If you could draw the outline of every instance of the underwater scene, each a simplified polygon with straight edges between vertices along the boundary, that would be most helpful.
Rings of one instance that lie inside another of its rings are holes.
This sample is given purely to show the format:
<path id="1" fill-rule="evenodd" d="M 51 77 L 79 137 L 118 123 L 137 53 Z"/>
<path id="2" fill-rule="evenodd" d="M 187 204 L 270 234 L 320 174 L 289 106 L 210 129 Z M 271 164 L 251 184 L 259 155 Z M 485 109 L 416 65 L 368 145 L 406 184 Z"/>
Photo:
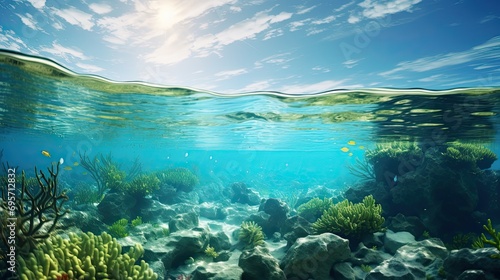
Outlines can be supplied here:
<path id="1" fill-rule="evenodd" d="M 4 50 L 0 55 L 2 198 L 2 278 L 37 279 L 498 279 L 500 275 L 500 184 L 498 134 L 500 103 L 500 88 L 467 88 L 444 91 L 379 89 L 361 91 L 343 90 L 303 96 L 269 92 L 238 95 L 219 94 L 186 88 L 156 86 L 138 82 L 121 83 L 94 76 L 78 75 L 50 60 Z M 483 278 L 460 278 L 471 274 Z"/>

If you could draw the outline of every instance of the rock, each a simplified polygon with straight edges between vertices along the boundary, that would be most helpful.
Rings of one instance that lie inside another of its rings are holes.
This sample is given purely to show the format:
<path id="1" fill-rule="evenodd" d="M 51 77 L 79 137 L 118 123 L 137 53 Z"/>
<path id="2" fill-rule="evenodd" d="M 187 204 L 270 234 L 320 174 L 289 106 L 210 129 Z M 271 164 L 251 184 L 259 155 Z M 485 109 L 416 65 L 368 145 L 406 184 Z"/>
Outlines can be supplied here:
<path id="1" fill-rule="evenodd" d="M 103 199 L 98 205 L 98 210 L 103 218 L 103 222 L 107 224 L 111 224 L 120 219 L 125 218 L 129 220 L 131 218 L 132 210 L 135 206 L 137 200 L 132 196 L 127 194 L 119 193 L 107 193 Z"/>
<path id="2" fill-rule="evenodd" d="M 293 245 L 297 239 L 301 237 L 305 237 L 313 233 L 311 229 L 311 224 L 305 219 L 299 216 L 294 216 L 286 220 L 281 230 L 281 234 L 282 234 L 285 240 L 287 240 L 287 246 L 289 247 Z"/>
<path id="3" fill-rule="evenodd" d="M 365 279 L 426 279 L 426 277 L 431 277 L 438 278 L 440 268 L 442 267 L 444 260 L 448 255 L 448 252 L 441 240 L 437 239 L 429 239 L 417 242 L 416 242 L 400 247 L 394 256 L 388 260 L 386 260 L 376 267 L 367 275 Z"/>
<path id="4" fill-rule="evenodd" d="M 242 279 L 249 280 L 259 280 L 263 279 L 270 280 L 285 280 L 286 278 L 284 272 L 280 268 L 277 260 L 272 256 L 270 254 L 268 249 L 262 246 L 257 246 L 252 249 L 243 251 L 240 256 L 238 265 L 243 270 Z"/>
<path id="5" fill-rule="evenodd" d="M 179 266 L 184 264 L 186 260 L 198 254 L 204 254 L 204 249 L 208 244 L 209 238 L 209 234 L 207 230 L 202 228 L 193 228 L 193 229 L 174 232 L 168 238 L 164 238 L 148 242 L 143 245 L 145 251 L 145 257 L 148 256 L 151 258 L 145 261 L 159 259 L 163 262 L 165 269 L 169 271 L 178 267 Z"/>
<path id="6" fill-rule="evenodd" d="M 155 223 L 168 223 L 176 214 L 176 212 L 171 206 L 163 204 L 157 200 L 149 199 L 144 202 L 145 207 L 143 208 L 138 216 L 141 216 L 144 222 Z"/>
<path id="7" fill-rule="evenodd" d="M 353 252 L 352 256 L 350 260 L 354 265 L 359 265 L 363 264 L 367 265 L 369 264 L 373 266 L 374 265 L 378 265 L 383 262 L 383 261 L 391 258 L 392 256 L 380 250 L 365 247 L 362 243 L 361 243 L 357 251 Z"/>
<path id="8" fill-rule="evenodd" d="M 393 254 L 401 247 L 405 245 L 410 243 L 415 242 L 415 238 L 411 233 L 407 232 L 398 232 L 396 233 L 390 230 L 387 230 L 385 236 L 385 240 L 384 245 L 385 249 L 388 253 Z"/>
<path id="9" fill-rule="evenodd" d="M 368 234 L 363 236 L 362 241 L 363 245 L 369 248 L 371 248 L 375 247 L 379 249 L 383 247 L 384 245 L 383 241 L 385 238 L 385 232 L 374 232 L 376 233 Z"/>
<path id="10" fill-rule="evenodd" d="M 205 202 L 200 205 L 199 211 L 200 209 L 200 216 L 203 217 L 213 220 L 223 220 L 227 217 L 227 213 L 228 214 L 226 209 L 219 206 L 217 206 L 212 203 L 209 203 Z"/>
<path id="11" fill-rule="evenodd" d="M 234 264 L 228 263 L 208 263 L 198 266 L 193 272 L 189 279 L 194 280 L 238 280 L 242 279 L 242 275 L 243 271 L 241 268 Z"/>
<path id="12" fill-rule="evenodd" d="M 228 250 L 231 248 L 231 244 L 228 236 L 222 231 L 221 231 L 214 234 L 210 232 L 209 241 L 210 246 L 214 248 L 216 252 L 223 250 Z"/>
<path id="13" fill-rule="evenodd" d="M 498 253 L 498 249 L 491 248 L 483 248 L 475 250 L 469 249 L 452 250 L 444 263 L 444 269 L 449 277 L 459 277 L 464 271 L 471 270 L 480 270 L 484 272 L 486 279 L 500 279 L 500 261 L 497 259 L 491 258 L 491 255 Z"/>
<path id="14" fill-rule="evenodd" d="M 194 227 L 197 227 L 199 222 L 198 217 L 198 215 L 193 211 L 189 211 L 191 212 L 188 212 L 176 215 L 169 223 L 169 226 L 170 232 L 173 232 L 181 230 L 190 229 Z"/>
<path id="15" fill-rule="evenodd" d="M 344 262 L 343 263 L 339 263 L 334 265 L 333 268 L 333 279 L 338 280 L 352 280 L 356 279 L 354 270 L 353 269 L 350 264 L 351 263 Z"/>
<path id="16" fill-rule="evenodd" d="M 81 205 L 76 207 L 60 218 L 59 223 L 63 226 L 58 226 L 55 228 L 67 229 L 74 226 L 84 232 L 92 232 L 98 234 L 104 231 L 108 231 L 108 226 L 102 222 L 98 210 L 94 205 L 87 204 L 85 205 Z"/>
<path id="17" fill-rule="evenodd" d="M 260 198 L 257 192 L 254 191 L 248 188 L 244 183 L 240 182 L 236 182 L 231 185 L 231 202 L 234 203 L 239 203 L 251 205 L 259 205 L 260 203 Z"/>
<path id="18" fill-rule="evenodd" d="M 285 222 L 287 218 L 287 214 L 289 210 L 288 206 L 283 202 L 277 199 L 273 198 L 268 198 L 270 199 L 263 200 L 258 210 L 270 215 L 266 228 L 263 228 L 265 235 L 271 236 L 275 232 L 279 232 L 281 228 Z"/>
<path id="19" fill-rule="evenodd" d="M 330 279 L 329 273 L 333 264 L 347 260 L 350 256 L 349 241 L 331 233 L 324 233 L 320 235 L 312 235 L 297 239 L 293 246 L 288 250 L 280 265 L 288 279 L 295 277 L 295 279 L 307 279 L 311 278 L 317 280 Z"/>
<path id="20" fill-rule="evenodd" d="M 481 270 L 467 270 L 462 273 L 461 273 L 457 279 L 458 280 L 485 280 L 487 279 L 485 273 Z"/>
<path id="21" fill-rule="evenodd" d="M 423 223 L 418 217 L 414 216 L 405 216 L 399 212 L 396 216 L 388 218 L 388 228 L 395 232 L 401 232 L 403 231 L 408 232 L 417 237 L 422 235 L 425 229 L 425 227 Z"/>

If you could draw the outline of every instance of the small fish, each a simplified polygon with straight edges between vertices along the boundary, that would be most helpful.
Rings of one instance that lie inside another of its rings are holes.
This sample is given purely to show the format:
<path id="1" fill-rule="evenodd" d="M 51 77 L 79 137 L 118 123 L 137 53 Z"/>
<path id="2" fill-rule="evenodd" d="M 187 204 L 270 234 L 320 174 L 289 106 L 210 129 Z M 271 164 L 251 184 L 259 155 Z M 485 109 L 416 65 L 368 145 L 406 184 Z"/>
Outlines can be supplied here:
<path id="1" fill-rule="evenodd" d="M 79 163 L 78 162 L 74 162 L 73 165 L 73 166 L 77 167 L 75 166 L 79 166 Z"/>
<path id="2" fill-rule="evenodd" d="M 342 147 L 340 150 L 343 152 L 348 152 L 349 150 L 350 149 L 346 147 Z"/>
<path id="3" fill-rule="evenodd" d="M 361 150 L 365 149 L 365 147 L 361 145 L 360 144 L 359 149 L 361 149 Z"/>
<path id="4" fill-rule="evenodd" d="M 64 162 L 64 159 L 62 158 L 60 158 L 59 163 L 61 166 Z"/>
<path id="5" fill-rule="evenodd" d="M 51 156 L 49 152 L 45 150 L 43 150 L 41 151 L 42 155 L 43 155 L 50 158 Z"/>
<path id="6" fill-rule="evenodd" d="M 73 169 L 72 168 L 71 166 L 66 166 L 62 169 L 69 171 Z"/>
<path id="7" fill-rule="evenodd" d="M 347 155 L 351 157 L 352 155 L 353 157 L 353 153 L 351 152 Z"/>
<path id="8" fill-rule="evenodd" d="M 354 140 L 351 140 L 346 143 L 349 145 L 354 145 L 352 146 L 356 145 L 356 142 Z"/>
<path id="9" fill-rule="evenodd" d="M 393 179 L 393 186 L 392 184 L 393 187 L 397 186 L 398 182 L 398 177 L 396 174 Z"/>

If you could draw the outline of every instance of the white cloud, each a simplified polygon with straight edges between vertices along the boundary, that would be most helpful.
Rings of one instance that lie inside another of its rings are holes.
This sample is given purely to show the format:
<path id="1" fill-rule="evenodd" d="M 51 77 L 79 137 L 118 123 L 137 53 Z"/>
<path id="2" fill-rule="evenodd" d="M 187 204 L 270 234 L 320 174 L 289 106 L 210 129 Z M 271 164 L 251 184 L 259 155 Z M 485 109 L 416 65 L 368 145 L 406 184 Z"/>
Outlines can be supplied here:
<path id="1" fill-rule="evenodd" d="M 411 12 L 414 5 L 419 3 L 423 0 L 366 0 L 359 4 L 360 7 L 365 8 L 362 12 L 363 16 L 371 19 L 384 17 L 384 16 L 401 12 L 405 11 L 407 12 Z"/>
<path id="2" fill-rule="evenodd" d="M 308 22 L 312 19 L 305 19 L 303 20 L 291 22 L 289 25 L 290 27 L 290 31 L 296 31 L 300 29 L 300 27 L 305 26 L 307 22 Z"/>
<path id="3" fill-rule="evenodd" d="M 316 20 L 312 21 L 312 24 L 317 25 L 329 23 L 333 21 L 334 19 L 335 21 L 335 16 L 328 16 L 328 17 L 318 20 Z"/>
<path id="4" fill-rule="evenodd" d="M 327 73 L 331 71 L 330 69 L 324 67 L 318 66 L 314 67 L 311 69 L 314 71 L 318 71 L 323 73 Z"/>
<path id="5" fill-rule="evenodd" d="M 300 15 L 303 14 L 310 12 L 312 10 L 317 7 L 315 4 L 314 6 L 308 7 L 300 6 L 299 9 L 296 14 Z"/>
<path id="6" fill-rule="evenodd" d="M 89 5 L 89 8 L 94 12 L 98 14 L 104 14 L 108 13 L 112 11 L 112 7 L 107 4 L 101 3 L 93 3 Z"/>
<path id="7" fill-rule="evenodd" d="M 33 17 L 31 14 L 26 13 L 24 16 L 20 14 L 17 14 L 17 15 L 26 26 L 34 30 L 39 30 Z"/>
<path id="8" fill-rule="evenodd" d="M 437 75 L 432 75 L 424 78 L 418 79 L 418 81 L 423 82 L 434 82 L 439 79 L 443 79 L 441 78 L 445 75 L 439 74 L 435 74 Z"/>
<path id="9" fill-rule="evenodd" d="M 398 63 L 396 68 L 379 74 L 385 76 L 391 76 L 402 71 L 422 72 L 471 62 L 477 62 L 481 60 L 496 60 L 500 59 L 500 36 L 492 38 L 484 43 L 476 46 L 468 50 L 425 57 L 412 61 L 406 61 Z"/>
<path id="10" fill-rule="evenodd" d="M 261 91 L 265 91 L 270 89 L 273 83 L 273 80 L 271 79 L 267 80 L 264 80 L 255 82 L 247 85 L 243 88 L 237 91 L 240 92 L 246 92 Z"/>
<path id="11" fill-rule="evenodd" d="M 231 6 L 230 9 L 231 11 L 236 12 L 240 12 L 243 10 L 239 7 L 235 6 Z"/>
<path id="12" fill-rule="evenodd" d="M 356 59 L 358 60 L 350 59 L 352 60 L 347 60 L 342 63 L 346 68 L 350 68 L 349 69 L 354 67 L 357 66 L 358 62 L 362 60 L 360 59 Z"/>
<path id="13" fill-rule="evenodd" d="M 350 15 L 348 19 L 348 23 L 354 24 L 359 22 L 361 21 L 360 17 L 354 15 Z"/>
<path id="14" fill-rule="evenodd" d="M 75 64 L 77 66 L 83 70 L 88 73 L 94 73 L 99 72 L 104 70 L 103 68 L 93 65 L 83 63 L 79 62 Z"/>
<path id="15" fill-rule="evenodd" d="M 217 81 L 224 80 L 229 79 L 229 78 L 247 73 L 249 72 L 246 69 L 242 68 L 238 69 L 232 70 L 217 72 L 219 73 L 214 74 L 214 76 L 218 77 Z"/>
<path id="16" fill-rule="evenodd" d="M 57 9 L 53 8 L 52 11 L 54 14 L 62 18 L 69 23 L 80 27 L 85 30 L 91 30 L 94 25 L 92 17 L 93 16 L 89 14 L 72 7 L 69 8 L 65 9 Z"/>
<path id="17" fill-rule="evenodd" d="M 40 9 L 44 7 L 45 6 L 45 2 L 47 1 L 43 0 L 28 0 L 28 2 L 30 2 L 36 9 Z"/>
<path id="18" fill-rule="evenodd" d="M 0 25 L 0 48 L 9 49 L 7 50 L 21 51 L 21 48 L 27 48 L 27 45 L 16 35 L 14 31 L 10 30 L 2 30 L 2 28 Z"/>
<path id="19" fill-rule="evenodd" d="M 82 52 L 71 48 L 65 47 L 61 45 L 56 42 L 53 42 L 51 47 L 43 47 L 39 50 L 60 57 L 64 59 L 69 62 L 71 59 L 75 59 L 84 60 L 88 59 Z"/>
<path id="20" fill-rule="evenodd" d="M 352 1 L 348 3 L 347 3 L 336 9 L 335 8 L 335 12 L 339 12 L 354 4 L 355 2 L 356 1 Z"/>
<path id="21" fill-rule="evenodd" d="M 282 36 L 284 33 L 282 29 L 278 28 L 277 29 L 273 29 L 268 31 L 265 35 L 263 39 L 263 40 L 267 40 L 272 38 Z"/>

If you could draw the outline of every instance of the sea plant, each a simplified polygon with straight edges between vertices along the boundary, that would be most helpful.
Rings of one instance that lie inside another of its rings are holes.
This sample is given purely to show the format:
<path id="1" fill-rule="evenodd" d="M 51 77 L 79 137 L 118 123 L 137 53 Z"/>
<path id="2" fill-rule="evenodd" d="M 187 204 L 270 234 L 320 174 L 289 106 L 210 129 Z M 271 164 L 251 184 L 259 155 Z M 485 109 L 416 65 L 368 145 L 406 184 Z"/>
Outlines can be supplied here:
<path id="1" fill-rule="evenodd" d="M 246 221 L 241 224 L 239 235 L 239 239 L 240 243 L 244 244 L 245 248 L 253 248 L 257 246 L 265 244 L 264 243 L 264 235 L 262 229 L 258 224 L 253 221 Z"/>
<path id="2" fill-rule="evenodd" d="M 59 163 L 47 169 L 48 175 L 35 167 L 35 176 L 38 187 L 33 189 L 28 187 L 25 172 L 21 173 L 20 188 L 18 193 L 13 189 L 6 188 L 11 184 L 15 184 L 10 175 L 4 178 L 3 185 L 7 187 L 1 189 L 1 197 L 0 208 L 5 215 L 9 214 L 10 218 L 15 217 L 14 227 L 11 221 L 3 218 L 1 222 L 0 237 L 3 242 L 3 246 L 2 250 L 10 247 L 9 236 L 13 236 L 9 229 L 14 228 L 14 236 L 16 237 L 16 246 L 21 254 L 26 254 L 32 251 L 36 246 L 36 244 L 48 238 L 54 230 L 60 218 L 69 211 L 63 205 L 68 199 L 65 190 L 60 190 L 58 183 Z M 8 166 L 4 165 L 5 174 L 13 174 L 14 169 Z M 13 196 L 16 198 L 15 201 L 8 199 Z"/>
<path id="3" fill-rule="evenodd" d="M 188 169 L 180 167 L 181 168 L 173 168 L 162 171 L 157 173 L 157 178 L 158 176 L 161 186 L 166 185 L 174 187 L 178 191 L 189 192 L 193 190 L 194 186 L 196 186 L 199 182 L 199 178 Z"/>
<path id="4" fill-rule="evenodd" d="M 447 144 L 446 150 L 443 154 L 444 158 L 451 164 L 458 166 L 466 167 L 471 168 L 486 169 L 490 167 L 497 158 L 496 154 L 489 149 L 483 146 L 478 144 L 456 142 L 452 142 Z"/>
<path id="5" fill-rule="evenodd" d="M 323 214 L 312 226 L 316 233 L 321 233 L 328 232 L 336 234 L 346 238 L 358 238 L 365 234 L 376 232 L 383 230 L 382 226 L 385 220 L 381 215 L 382 211 L 381 205 L 375 203 L 375 199 L 370 195 L 365 197 L 361 203 L 355 204 L 347 200 L 338 203 L 333 205 L 327 210 Z"/>
<path id="6" fill-rule="evenodd" d="M 108 234 L 104 232 L 99 236 L 89 233 L 84 233 L 78 234 L 71 232 L 68 235 L 69 239 L 64 239 L 59 236 L 54 236 L 41 243 L 34 251 L 27 256 L 19 256 L 18 267 L 20 279 L 27 280 L 68 279 L 133 279 L 156 280 L 158 277 L 144 260 L 140 260 L 140 265 L 134 264 L 144 255 L 144 248 L 139 244 L 131 247 L 127 253 L 122 254 L 122 247 L 117 241 Z"/>
<path id="7" fill-rule="evenodd" d="M 492 239 L 488 239 L 483 232 L 481 235 L 481 239 L 484 244 L 488 244 L 494 247 L 499 251 L 491 256 L 491 258 L 500 259 L 500 232 L 496 232 L 492 225 L 491 219 L 488 219 L 486 225 L 483 225 L 483 227 L 488 234 L 492 237 Z"/>
<path id="8" fill-rule="evenodd" d="M 136 218 L 131 221 L 132 228 L 133 227 L 135 227 L 141 225 L 143 223 L 142 218 L 143 217 L 137 216 Z"/>
<path id="9" fill-rule="evenodd" d="M 205 251 L 206 256 L 213 258 L 217 258 L 219 255 L 216 251 L 214 247 L 212 247 L 209 245 L 208 245 L 205 250 L 204 253 Z"/>
<path id="10" fill-rule="evenodd" d="M 155 174 L 150 173 L 148 174 L 142 174 L 138 175 L 129 183 L 124 188 L 125 192 L 135 196 L 139 196 L 143 197 L 152 193 L 160 188 L 160 181 Z"/>
<path id="11" fill-rule="evenodd" d="M 302 217 L 311 222 L 313 222 L 317 220 L 322 215 L 324 211 L 330 208 L 333 204 L 332 200 L 331 198 L 327 198 L 321 199 L 316 197 L 312 199 L 305 203 L 300 205 L 297 210 L 298 215 Z"/>
<path id="12" fill-rule="evenodd" d="M 128 225 L 128 220 L 124 218 L 115 222 L 110 226 L 108 226 L 108 233 L 112 236 L 116 238 L 122 238 L 128 236 L 129 234 L 127 227 Z"/>

